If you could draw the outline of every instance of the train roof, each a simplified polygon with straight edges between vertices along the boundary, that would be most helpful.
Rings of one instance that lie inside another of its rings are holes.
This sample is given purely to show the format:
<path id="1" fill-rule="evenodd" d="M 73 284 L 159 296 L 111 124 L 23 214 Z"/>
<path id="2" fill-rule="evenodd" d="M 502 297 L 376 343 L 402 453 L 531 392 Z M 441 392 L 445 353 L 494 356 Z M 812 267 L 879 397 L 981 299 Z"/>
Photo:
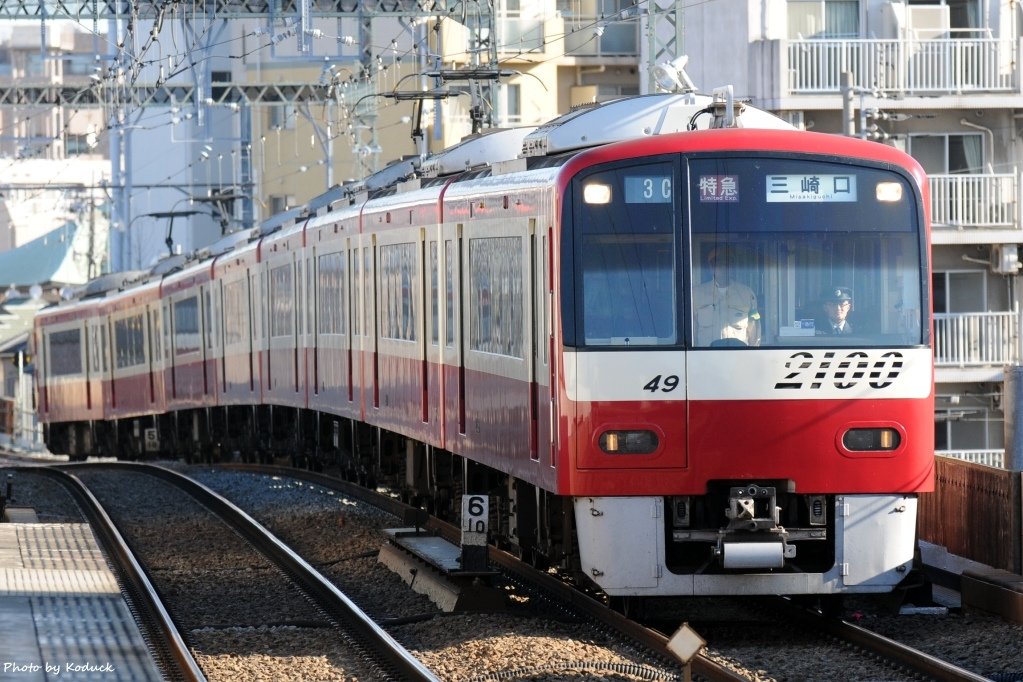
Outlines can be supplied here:
<path id="1" fill-rule="evenodd" d="M 431 178 L 464 172 L 471 169 L 490 165 L 497 161 L 503 161 L 516 158 L 522 148 L 522 141 L 535 130 L 535 126 L 517 128 L 493 129 L 465 138 L 459 143 L 424 160 L 421 166 L 421 176 Z"/>
<path id="2" fill-rule="evenodd" d="M 120 291 L 145 279 L 149 272 L 144 270 L 132 270 L 106 274 L 91 280 L 80 287 L 72 289 L 72 297 L 84 299 L 103 296 L 112 291 Z"/>
<path id="3" fill-rule="evenodd" d="M 213 257 L 217 257 L 232 251 L 241 246 L 259 238 L 260 234 L 260 228 L 254 227 L 235 231 L 223 237 L 215 243 L 201 249 L 196 252 L 196 257 L 201 260 Z"/>
<path id="4" fill-rule="evenodd" d="M 579 107 L 539 127 L 524 139 L 521 152 L 524 157 L 546 156 L 628 140 L 715 127 L 737 127 L 777 129 L 795 129 L 792 125 L 770 113 L 733 100 L 730 88 L 722 88 L 710 96 L 691 94 L 655 94 L 618 99 Z"/>

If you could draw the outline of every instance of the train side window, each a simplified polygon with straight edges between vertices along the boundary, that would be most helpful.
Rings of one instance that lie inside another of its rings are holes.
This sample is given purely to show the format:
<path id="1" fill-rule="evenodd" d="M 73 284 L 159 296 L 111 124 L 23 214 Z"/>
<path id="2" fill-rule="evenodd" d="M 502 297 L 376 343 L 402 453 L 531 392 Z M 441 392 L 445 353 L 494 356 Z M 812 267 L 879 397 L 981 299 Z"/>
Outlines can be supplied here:
<path id="1" fill-rule="evenodd" d="M 430 261 L 429 265 L 430 309 L 430 344 L 435 346 L 439 345 L 439 256 L 438 243 L 432 240 L 429 245 L 429 257 Z"/>
<path id="2" fill-rule="evenodd" d="M 445 240 L 445 256 L 444 260 L 445 278 L 445 345 L 450 348 L 455 346 L 455 307 L 456 303 L 455 290 L 455 273 L 456 257 L 454 240 Z"/>

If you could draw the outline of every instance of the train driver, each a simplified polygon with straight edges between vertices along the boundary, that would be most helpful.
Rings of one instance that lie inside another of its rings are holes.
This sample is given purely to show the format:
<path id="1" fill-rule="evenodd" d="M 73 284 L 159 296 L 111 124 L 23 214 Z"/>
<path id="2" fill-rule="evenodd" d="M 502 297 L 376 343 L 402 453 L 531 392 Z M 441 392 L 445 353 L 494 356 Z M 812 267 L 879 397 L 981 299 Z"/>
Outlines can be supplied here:
<path id="1" fill-rule="evenodd" d="M 852 308 L 853 300 L 852 291 L 849 287 L 833 286 L 824 290 L 820 298 L 821 313 L 816 317 L 814 329 L 816 335 L 848 335 L 853 333 L 853 328 L 846 318 Z"/>
<path id="2" fill-rule="evenodd" d="M 712 275 L 711 279 L 696 286 L 693 292 L 693 300 L 696 322 L 696 345 L 705 347 L 711 345 L 737 345 L 758 346 L 760 341 L 760 317 L 755 294 L 750 288 L 732 278 L 736 263 L 735 253 L 732 246 L 717 246 L 708 254 L 707 262 Z M 713 342 L 725 340 L 723 344 Z"/>

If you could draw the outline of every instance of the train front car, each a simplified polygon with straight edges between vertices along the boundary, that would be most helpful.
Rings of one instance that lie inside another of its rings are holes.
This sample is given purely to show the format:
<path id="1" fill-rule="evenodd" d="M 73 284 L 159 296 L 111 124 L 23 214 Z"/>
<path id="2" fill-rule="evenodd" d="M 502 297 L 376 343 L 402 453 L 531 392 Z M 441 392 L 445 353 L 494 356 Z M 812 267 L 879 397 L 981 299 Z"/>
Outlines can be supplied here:
<path id="1" fill-rule="evenodd" d="M 789 130 L 728 129 L 675 134 L 603 147 L 582 154 L 564 167 L 560 255 L 563 350 L 562 452 L 573 464 L 560 470 L 559 490 L 573 497 L 581 571 L 612 596 L 869 593 L 890 591 L 908 574 L 914 556 L 917 494 L 933 490 L 933 377 L 929 322 L 929 261 L 925 175 L 911 157 L 877 143 Z"/>

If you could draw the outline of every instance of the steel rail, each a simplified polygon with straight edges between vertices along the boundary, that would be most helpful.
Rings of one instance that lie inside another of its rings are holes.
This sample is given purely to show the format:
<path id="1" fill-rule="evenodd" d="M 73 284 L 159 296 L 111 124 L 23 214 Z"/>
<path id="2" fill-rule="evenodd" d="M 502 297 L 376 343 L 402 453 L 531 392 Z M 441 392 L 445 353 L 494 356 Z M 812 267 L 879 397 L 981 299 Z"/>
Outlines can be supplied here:
<path id="1" fill-rule="evenodd" d="M 780 598 L 784 606 L 791 609 L 794 616 L 801 619 L 810 628 L 823 631 L 840 640 L 853 643 L 872 653 L 901 665 L 932 680 L 943 682 L 986 682 L 988 678 L 906 645 L 847 621 L 827 617 L 818 611 L 807 609 L 799 606 L 786 599 Z"/>
<path id="2" fill-rule="evenodd" d="M 63 486 L 71 495 L 81 510 L 106 555 L 111 558 L 115 572 L 131 608 L 138 616 L 144 635 L 158 665 L 169 679 L 190 682 L 205 682 L 206 678 L 193 656 L 145 572 L 104 508 L 82 481 L 70 473 L 48 466 L 18 467 L 13 470 L 47 477 Z"/>
<path id="3" fill-rule="evenodd" d="M 934 680 L 941 682 L 986 682 L 988 678 L 952 664 L 924 652 L 905 645 L 851 623 L 845 621 L 822 618 L 822 628 L 842 640 L 853 642 L 862 647 L 888 659 L 899 663 Z"/>
<path id="4" fill-rule="evenodd" d="M 397 679 L 413 682 L 440 682 L 438 678 L 414 656 L 369 617 L 340 590 L 301 557 L 243 510 L 209 488 L 182 474 L 160 466 L 125 462 L 82 463 L 61 466 L 71 468 L 86 467 L 91 471 L 104 469 L 126 471 L 154 476 L 181 489 L 223 520 L 289 576 L 343 629 L 352 636 L 354 642 L 372 657 L 380 667 L 393 673 Z"/>

